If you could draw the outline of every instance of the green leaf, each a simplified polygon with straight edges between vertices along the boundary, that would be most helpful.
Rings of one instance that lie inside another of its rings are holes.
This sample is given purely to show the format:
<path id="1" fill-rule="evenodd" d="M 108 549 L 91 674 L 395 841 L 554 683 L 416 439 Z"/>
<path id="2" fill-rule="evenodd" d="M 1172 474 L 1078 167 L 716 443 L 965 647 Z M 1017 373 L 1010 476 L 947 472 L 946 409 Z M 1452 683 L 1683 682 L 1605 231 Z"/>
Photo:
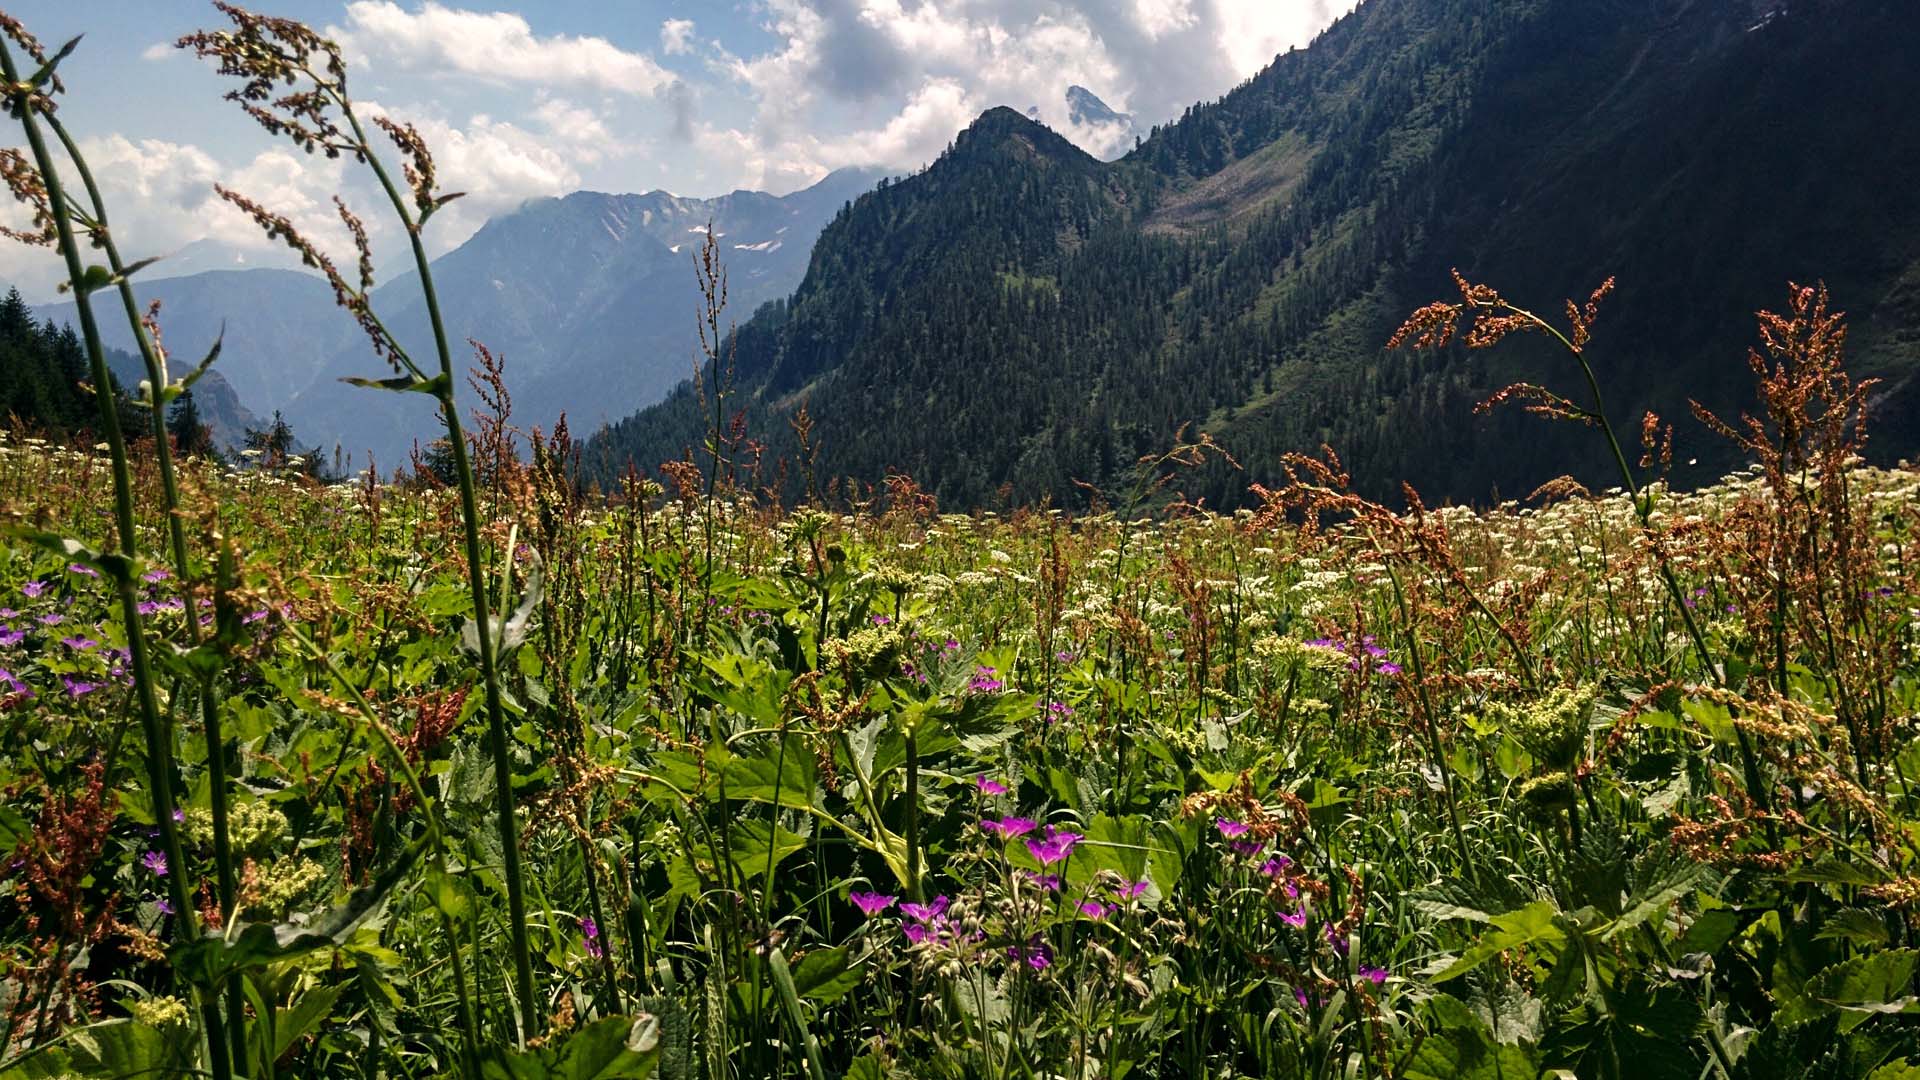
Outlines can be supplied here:
<path id="1" fill-rule="evenodd" d="M 369 379 L 357 377 L 343 377 L 341 381 L 364 388 L 401 392 L 416 392 L 438 397 L 451 385 L 450 381 L 443 373 L 426 379 L 419 379 L 406 375 L 384 379 Z"/>
<path id="2" fill-rule="evenodd" d="M 98 552 L 79 541 L 56 533 L 12 525 L 0 525 L 0 537 L 7 537 L 20 540 L 101 572 L 118 584 L 133 580 L 135 567 L 125 556 L 116 553 Z"/>
<path id="3" fill-rule="evenodd" d="M 305 993 L 290 1009 L 279 1010 L 273 1025 L 274 1045 L 273 1060 L 280 1060 L 294 1044 L 313 1030 L 325 1019 L 335 1002 L 348 987 L 342 985 L 318 987 Z"/>
<path id="4" fill-rule="evenodd" d="M 860 984 L 863 974 L 859 966 L 849 963 L 849 950 L 844 946 L 809 951 L 790 971 L 796 991 L 800 997 L 826 1004 L 838 1000 Z"/>
<path id="5" fill-rule="evenodd" d="M 1454 963 L 1434 978 L 1435 983 L 1444 982 L 1468 973 L 1499 953 L 1518 947 L 1537 944 L 1557 948 L 1566 942 L 1565 933 L 1558 924 L 1558 915 L 1552 905 L 1545 901 L 1537 901 L 1520 909 L 1492 917 L 1490 929 Z"/>
<path id="6" fill-rule="evenodd" d="M 405 848 L 400 856 L 370 883 L 351 894 L 345 902 L 305 924 L 242 923 L 240 927 L 177 943 L 169 953 L 176 971 L 205 987 L 217 986 L 233 974 L 325 948 L 343 945 L 406 876 L 426 844 L 423 839 Z"/>
<path id="7" fill-rule="evenodd" d="M 653 1014 L 643 1013 L 632 1016 L 613 1016 L 585 1025 L 556 1047 L 551 1046 L 519 1052 L 498 1049 L 481 1061 L 481 1076 L 489 1080 L 643 1080 L 653 1074 L 660 1061 L 661 1021 Z"/>
<path id="8" fill-rule="evenodd" d="M 1695 890 L 1699 882 L 1706 874 L 1706 868 L 1699 864 L 1687 864 L 1676 869 L 1656 882 L 1649 890 L 1636 897 L 1632 905 L 1602 933 L 1602 940 L 1610 941 L 1619 934 L 1628 931 L 1657 916 L 1663 917 L 1676 901 Z"/>
<path id="9" fill-rule="evenodd" d="M 1541 1066 L 1537 1051 L 1520 1045 L 1498 1044 L 1478 1016 L 1466 1004 L 1443 994 L 1426 1002 L 1431 1029 L 1407 1063 L 1403 1074 L 1406 1080 L 1531 1080 L 1539 1075 Z"/>
<path id="10" fill-rule="evenodd" d="M 731 799 L 741 799 L 795 808 L 810 808 L 816 805 L 817 774 L 813 754 L 799 735 L 782 735 L 780 740 L 749 755 L 734 756 L 725 762 L 724 771 L 727 796 Z"/>

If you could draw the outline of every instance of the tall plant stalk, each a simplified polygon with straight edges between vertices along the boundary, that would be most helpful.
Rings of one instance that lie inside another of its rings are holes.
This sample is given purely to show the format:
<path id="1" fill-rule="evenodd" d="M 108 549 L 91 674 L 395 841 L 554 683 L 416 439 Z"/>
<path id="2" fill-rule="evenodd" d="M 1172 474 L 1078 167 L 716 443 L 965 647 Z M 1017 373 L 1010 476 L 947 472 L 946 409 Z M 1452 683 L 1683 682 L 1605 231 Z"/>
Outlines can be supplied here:
<path id="1" fill-rule="evenodd" d="M 45 192 L 46 205 L 74 295 L 104 436 L 110 453 L 119 557 L 103 566 L 115 584 L 125 631 L 135 697 L 143 728 L 152 809 L 169 869 L 168 890 L 181 938 L 190 938 L 198 928 L 187 887 L 187 866 L 177 826 L 171 780 L 173 730 L 157 699 L 143 620 L 134 583 L 138 549 L 130 461 L 112 390 L 112 381 L 89 294 L 101 284 L 83 265 L 69 201 L 38 118 L 47 107 L 39 86 L 50 79 L 58 56 L 30 81 L 22 81 L 11 48 L 0 39 L 0 69 L 12 89 L 9 96 L 12 113 L 24 131 Z M 208 1068 L 215 1080 L 231 1076 L 229 1049 L 217 1001 L 201 993 L 201 1011 L 206 1033 Z"/>
<path id="2" fill-rule="evenodd" d="M 436 401 L 446 433 L 460 497 L 466 576 L 477 630 L 475 646 L 484 690 L 488 749 L 493 764 L 497 825 L 502 849 L 520 1042 L 533 1036 L 537 1015 L 527 926 L 524 875 L 515 821 L 512 766 L 497 662 L 503 625 L 496 627 L 490 608 L 474 469 L 459 414 L 450 344 L 422 235 L 427 219 L 459 194 L 438 194 L 432 155 L 415 129 L 382 116 L 374 120 L 406 159 L 404 192 L 375 149 L 346 89 L 346 68 L 337 46 L 297 21 L 255 15 L 224 3 L 217 5 L 238 27 L 233 31 L 204 31 L 180 39 L 179 46 L 219 59 L 222 73 L 241 77 L 247 85 L 227 95 L 271 133 L 288 137 L 307 151 L 323 146 L 330 156 L 344 155 L 367 165 L 406 234 L 434 340 L 436 372 L 429 376 L 372 309 L 373 258 L 364 225 L 336 198 L 341 219 L 352 235 L 359 255 L 357 288 L 286 219 L 233 192 L 220 188 L 221 196 L 253 217 L 271 236 L 282 240 L 328 277 L 339 303 L 352 313 L 400 378 L 380 381 L 349 380 L 369 387 L 426 394 Z M 275 98 L 277 86 L 299 82 L 311 83 L 312 91 Z"/>
<path id="3" fill-rule="evenodd" d="M 105 201 L 77 143 L 55 113 L 43 117 L 64 148 L 88 195 L 95 242 L 104 253 L 148 378 L 148 404 L 174 574 L 187 612 L 196 610 L 189 555 L 172 445 L 167 427 L 166 408 L 172 387 L 163 354 L 144 320 L 109 223 Z M 223 913 L 233 913 L 237 886 L 230 844 L 226 745 L 222 730 L 216 672 L 205 670 L 197 681 L 210 789 L 210 810 L 218 902 Z M 234 1060 L 245 1057 L 243 992 L 237 981 L 228 988 L 227 1025 Z M 202 644 L 198 618 L 184 619 L 189 648 Z M 217 342 L 194 376 L 205 370 L 220 350 Z"/>

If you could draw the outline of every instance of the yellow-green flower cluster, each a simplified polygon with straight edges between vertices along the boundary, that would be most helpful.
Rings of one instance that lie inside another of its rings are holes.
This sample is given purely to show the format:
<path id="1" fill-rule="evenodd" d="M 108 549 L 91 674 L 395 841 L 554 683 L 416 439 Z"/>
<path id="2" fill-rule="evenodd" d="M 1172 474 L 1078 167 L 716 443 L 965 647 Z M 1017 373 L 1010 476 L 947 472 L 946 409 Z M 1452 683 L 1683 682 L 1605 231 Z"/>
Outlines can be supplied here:
<path id="1" fill-rule="evenodd" d="M 180 998 L 168 995 L 144 998 L 133 1002 L 128 1007 L 135 1021 L 148 1027 L 161 1028 L 191 1023 L 191 1015 L 187 1005 Z"/>
<path id="2" fill-rule="evenodd" d="M 289 822 L 283 813 L 265 801 L 257 800 L 232 804 L 228 814 L 228 831 L 230 847 L 241 855 L 258 858 L 272 853 L 275 847 L 289 832 Z M 185 823 L 188 837 L 197 844 L 212 844 L 213 827 L 211 811 L 196 808 L 187 812 Z"/>

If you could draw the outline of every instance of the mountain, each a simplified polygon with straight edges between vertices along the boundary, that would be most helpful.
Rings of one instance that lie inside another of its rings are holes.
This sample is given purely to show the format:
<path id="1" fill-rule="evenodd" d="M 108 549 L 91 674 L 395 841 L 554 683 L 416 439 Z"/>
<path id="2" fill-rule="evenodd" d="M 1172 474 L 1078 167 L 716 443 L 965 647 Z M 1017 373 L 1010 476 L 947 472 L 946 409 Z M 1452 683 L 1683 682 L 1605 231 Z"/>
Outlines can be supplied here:
<path id="1" fill-rule="evenodd" d="M 1130 129 L 1134 126 L 1132 116 L 1114 110 L 1090 90 L 1078 85 L 1070 85 L 1066 93 L 1070 124 L 1076 125 L 1117 125 Z"/>
<path id="2" fill-rule="evenodd" d="M 1221 503 L 1244 498 L 1249 481 L 1274 482 L 1282 453 L 1333 444 L 1365 490 L 1390 495 L 1404 477 L 1431 497 L 1485 500 L 1568 472 L 1607 485 L 1611 460 L 1589 431 L 1509 412 L 1476 417 L 1472 405 L 1517 378 L 1580 391 L 1564 358 L 1525 338 L 1488 353 L 1385 353 L 1383 343 L 1407 312 L 1451 291 L 1450 266 L 1545 311 L 1617 274 L 1593 347 L 1615 421 L 1628 432 L 1648 408 L 1678 423 L 1687 482 L 1716 478 L 1732 454 L 1688 418 L 1688 398 L 1734 409 L 1752 400 L 1744 353 L 1756 308 L 1782 305 L 1787 281 L 1825 280 L 1852 317 L 1852 368 L 1881 376 L 1877 453 L 1920 450 L 1920 127 L 1907 122 L 1920 90 L 1920 23 L 1903 0 L 1362 0 L 1355 10 L 1221 99 L 1192 107 L 1120 160 L 1102 164 L 1010 109 L 986 113 L 926 170 L 861 198 L 824 230 L 793 300 L 764 308 L 738 335 L 736 405 L 772 456 L 798 460 L 786 418 L 803 403 L 813 418 L 818 474 L 871 483 L 904 470 L 951 505 L 1086 500 L 1084 485 L 1123 490 L 1135 458 L 1167 449 L 1182 426 L 1214 434 L 1246 468 L 1217 468 L 1183 479 L 1185 493 Z M 702 416 L 687 388 L 612 428 L 587 449 L 593 467 L 648 466 L 703 444 Z"/>
<path id="3" fill-rule="evenodd" d="M 471 365 L 470 338 L 503 356 L 517 424 L 548 427 L 565 411 L 576 430 L 596 426 L 658 399 L 693 370 L 698 293 L 690 259 L 711 222 L 729 273 L 729 314 L 739 316 L 792 291 L 804 274 L 813 240 L 835 213 L 881 178 L 878 172 L 848 168 L 786 197 L 742 190 L 712 199 L 681 198 L 658 190 L 641 196 L 584 192 L 533 201 L 488 222 L 462 245 L 433 261 L 436 290 L 460 371 Z M 263 269 L 213 271 L 140 283 L 143 297 L 160 299 L 166 340 L 177 352 L 202 350 L 224 329 L 225 346 L 216 366 L 247 406 L 264 416 L 281 410 L 305 441 L 360 461 L 370 449 L 383 470 L 405 462 L 410 447 L 437 434 L 431 402 L 416 396 L 375 393 L 341 383 L 341 377 L 386 375 L 357 326 L 337 308 L 326 282 L 302 271 Z M 424 366 L 434 364 L 429 325 L 414 273 L 378 285 L 372 306 Z M 112 346 L 131 349 L 131 335 L 110 319 L 102 324 Z M 39 315 L 70 321 L 71 305 L 50 305 Z"/>

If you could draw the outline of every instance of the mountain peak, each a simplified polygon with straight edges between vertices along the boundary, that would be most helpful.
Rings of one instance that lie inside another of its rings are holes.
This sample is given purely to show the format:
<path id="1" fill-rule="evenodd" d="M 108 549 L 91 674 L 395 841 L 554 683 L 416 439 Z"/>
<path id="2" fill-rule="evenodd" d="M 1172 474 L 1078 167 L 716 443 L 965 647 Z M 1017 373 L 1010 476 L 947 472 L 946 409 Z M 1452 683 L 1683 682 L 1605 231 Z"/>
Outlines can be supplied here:
<path id="1" fill-rule="evenodd" d="M 1069 121 L 1076 125 L 1113 125 L 1132 126 L 1132 116 L 1115 111 L 1093 92 L 1080 85 L 1070 85 L 1066 92 L 1066 101 L 1069 111 Z"/>

